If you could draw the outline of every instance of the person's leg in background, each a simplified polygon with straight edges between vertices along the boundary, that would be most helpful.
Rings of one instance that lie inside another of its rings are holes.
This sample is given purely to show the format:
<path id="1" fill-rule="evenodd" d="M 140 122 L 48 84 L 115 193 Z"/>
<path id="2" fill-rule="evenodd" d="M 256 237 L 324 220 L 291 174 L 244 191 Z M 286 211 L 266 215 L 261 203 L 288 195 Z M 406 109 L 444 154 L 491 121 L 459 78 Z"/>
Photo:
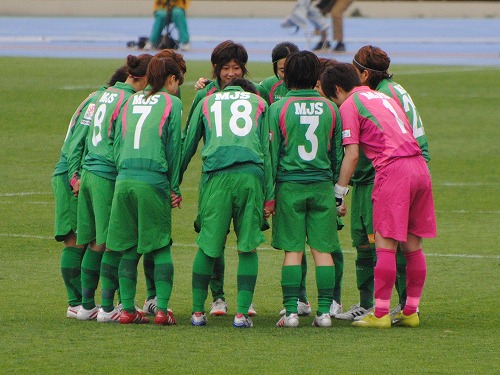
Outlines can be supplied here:
<path id="1" fill-rule="evenodd" d="M 186 51 L 190 49 L 191 45 L 190 44 L 190 40 L 185 11 L 185 10 L 179 7 L 174 7 L 172 11 L 172 20 L 179 33 L 179 47 L 182 51 Z"/>
<path id="2" fill-rule="evenodd" d="M 334 5 L 331 11 L 332 24 L 333 28 L 333 40 L 337 42 L 333 49 L 334 52 L 344 52 L 345 48 L 343 30 L 343 17 L 344 13 L 354 0 L 337 0 Z"/>

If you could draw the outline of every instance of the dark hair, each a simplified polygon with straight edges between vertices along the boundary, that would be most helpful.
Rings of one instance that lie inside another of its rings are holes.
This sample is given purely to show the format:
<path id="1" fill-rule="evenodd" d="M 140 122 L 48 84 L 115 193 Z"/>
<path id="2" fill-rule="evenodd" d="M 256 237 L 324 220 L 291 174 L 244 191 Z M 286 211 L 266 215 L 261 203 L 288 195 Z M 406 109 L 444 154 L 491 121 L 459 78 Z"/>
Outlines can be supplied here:
<path id="1" fill-rule="evenodd" d="M 212 77 L 218 80 L 223 66 L 233 60 L 241 67 L 244 77 L 248 72 L 245 66 L 248 60 L 248 54 L 244 46 L 238 43 L 236 43 L 230 40 L 228 40 L 221 43 L 215 47 L 211 55 L 211 61 L 213 68 L 213 72 Z"/>
<path id="2" fill-rule="evenodd" d="M 353 65 L 348 63 L 337 63 L 332 66 L 327 68 L 322 74 L 320 78 L 321 86 L 324 93 L 328 98 L 337 98 L 335 91 L 337 85 L 346 92 L 350 92 L 354 87 L 361 86 L 360 78 Z"/>
<path id="3" fill-rule="evenodd" d="M 285 62 L 285 78 L 284 76 L 285 85 L 290 89 L 312 89 L 315 87 L 319 77 L 320 71 L 320 63 L 318 57 L 313 53 L 309 51 L 302 51 L 293 53 L 288 56 Z"/>
<path id="4" fill-rule="evenodd" d="M 278 77 L 277 69 L 277 65 L 278 61 L 289 56 L 292 53 L 298 52 L 299 50 L 298 46 L 293 43 L 289 42 L 284 42 L 277 44 L 273 49 L 271 54 L 274 74 Z"/>
<path id="5" fill-rule="evenodd" d="M 114 86 L 117 82 L 125 82 L 127 79 L 129 74 L 128 73 L 128 69 L 127 65 L 124 65 L 117 69 L 116 69 L 112 76 L 110 78 L 107 84 L 108 87 Z"/>
<path id="6" fill-rule="evenodd" d="M 128 74 L 134 78 L 143 78 L 146 74 L 149 62 L 152 60 L 153 56 L 150 54 L 142 54 L 138 56 L 130 55 L 127 56 L 127 70 Z"/>
<path id="7" fill-rule="evenodd" d="M 331 59 L 320 57 L 319 56 L 320 66 L 320 74 L 326 70 L 328 68 L 339 62 L 335 59 Z"/>
<path id="8" fill-rule="evenodd" d="M 361 72 L 367 70 L 369 74 L 367 82 L 368 86 L 372 89 L 376 89 L 379 83 L 384 79 L 390 78 L 393 76 L 387 72 L 391 61 L 387 53 L 378 47 L 369 45 L 360 48 L 354 57 L 353 62 L 354 66 Z"/>
<path id="9" fill-rule="evenodd" d="M 178 64 L 183 74 L 185 74 L 187 70 L 186 64 L 183 58 L 183 55 L 179 53 L 175 52 L 175 50 L 171 49 L 163 49 L 156 54 L 155 57 L 162 57 L 160 58 L 166 57 L 170 57 L 174 59 Z"/>
<path id="10" fill-rule="evenodd" d="M 226 86 L 237 86 L 241 87 L 244 91 L 256 94 L 258 94 L 258 92 L 256 89 L 254 84 L 250 81 L 244 78 L 235 78 Z"/>
<path id="11" fill-rule="evenodd" d="M 166 79 L 171 75 L 174 75 L 179 82 L 179 86 L 183 79 L 183 74 L 180 67 L 178 62 L 171 57 L 161 57 L 155 56 L 151 61 L 148 67 L 147 71 L 147 75 L 148 81 L 152 88 L 148 95 L 148 97 L 160 91 L 164 87 Z M 181 56 L 182 62 L 184 61 Z"/>

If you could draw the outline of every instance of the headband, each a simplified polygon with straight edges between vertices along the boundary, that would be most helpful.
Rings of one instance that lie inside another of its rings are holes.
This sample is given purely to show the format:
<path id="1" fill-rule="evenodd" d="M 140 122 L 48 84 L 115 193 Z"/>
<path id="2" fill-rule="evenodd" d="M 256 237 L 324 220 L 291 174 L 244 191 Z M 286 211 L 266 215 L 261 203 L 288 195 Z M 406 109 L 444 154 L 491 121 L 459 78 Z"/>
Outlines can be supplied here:
<path id="1" fill-rule="evenodd" d="M 387 69 L 382 71 L 383 70 L 378 70 L 366 67 L 361 64 L 354 59 L 353 58 L 353 63 L 363 69 L 375 72 L 382 73 L 387 73 Z"/>

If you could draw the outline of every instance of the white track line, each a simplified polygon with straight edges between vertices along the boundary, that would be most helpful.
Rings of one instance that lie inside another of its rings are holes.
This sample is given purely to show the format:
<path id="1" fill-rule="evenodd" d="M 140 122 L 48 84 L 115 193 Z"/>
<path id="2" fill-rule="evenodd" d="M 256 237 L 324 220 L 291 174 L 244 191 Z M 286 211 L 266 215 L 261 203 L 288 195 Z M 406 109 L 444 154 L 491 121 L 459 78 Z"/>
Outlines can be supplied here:
<path id="1" fill-rule="evenodd" d="M 464 254 L 444 254 L 426 253 L 426 256 L 433 257 L 465 258 L 488 259 L 500 259 L 500 255 L 486 255 Z M 54 238 L 49 236 L 44 236 L 24 234 L 0 233 L 0 237 L 22 238 L 33 239 L 50 240 L 54 240 Z M 178 243 L 174 242 L 173 247 L 188 248 L 197 248 L 198 246 L 194 243 L 189 244 L 185 243 Z M 258 247 L 258 251 L 271 251 L 269 250 L 278 251 L 271 247 L 267 246 Z M 343 250 L 343 253 L 348 254 L 355 254 L 356 252 L 352 250 Z M 236 250 L 236 247 L 232 246 L 227 246 L 226 249 Z"/>

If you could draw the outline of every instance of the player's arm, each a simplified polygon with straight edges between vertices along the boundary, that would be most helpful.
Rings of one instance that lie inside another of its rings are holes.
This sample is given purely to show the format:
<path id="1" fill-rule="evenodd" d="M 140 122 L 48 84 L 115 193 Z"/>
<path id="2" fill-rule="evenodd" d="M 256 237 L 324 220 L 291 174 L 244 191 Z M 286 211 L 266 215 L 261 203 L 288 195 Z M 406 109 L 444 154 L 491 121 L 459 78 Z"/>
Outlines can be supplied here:
<path id="1" fill-rule="evenodd" d="M 188 129 L 188 126 L 190 122 L 194 112 L 198 104 L 203 101 L 203 99 L 206 95 L 206 90 L 204 89 L 200 91 L 197 91 L 194 97 L 193 102 L 191 106 L 190 111 L 188 115 L 185 127 L 182 132 L 181 137 L 183 141 L 186 137 Z"/>
<path id="2" fill-rule="evenodd" d="M 275 205 L 275 190 L 270 151 L 270 137 L 269 124 L 267 120 L 267 115 L 268 111 L 266 109 L 259 120 L 260 135 L 264 161 L 265 192 L 265 198 L 264 217 L 267 219 L 270 215 L 274 213 Z"/>
<path id="3" fill-rule="evenodd" d="M 330 157 L 332 170 L 333 174 L 333 181 L 338 181 L 341 166 L 344 155 L 344 149 L 342 145 L 342 125 L 341 118 L 340 114 L 336 105 L 332 103 L 333 104 L 334 112 L 332 113 L 333 119 L 335 122 L 335 126 L 331 141 Z"/>
<path id="4" fill-rule="evenodd" d="M 168 119 L 168 125 L 166 139 L 166 157 L 168 168 L 167 175 L 170 183 L 170 187 L 172 194 L 172 201 L 178 200 L 178 204 L 171 203 L 173 207 L 178 206 L 180 207 L 181 194 L 179 184 L 180 186 L 180 180 L 179 178 L 180 174 L 181 148 L 181 132 L 182 110 L 182 102 L 176 97 L 172 97 L 172 107 Z"/>
<path id="5" fill-rule="evenodd" d="M 281 133 L 279 127 L 279 113 L 276 109 L 274 104 L 269 107 L 268 115 L 267 113 L 266 120 L 268 121 L 269 135 L 270 142 L 269 145 L 270 149 L 271 167 L 272 178 L 273 182 L 276 180 L 279 156 L 279 153 L 281 145 Z"/>
<path id="6" fill-rule="evenodd" d="M 355 170 L 359 157 L 359 145 L 355 143 L 349 144 L 344 147 L 345 151 L 341 166 L 338 180 L 335 186 L 335 195 L 337 206 L 338 215 L 345 216 L 347 209 L 344 202 L 344 197 L 349 191 L 347 187 L 352 176 Z"/>
<path id="7" fill-rule="evenodd" d="M 128 103 L 122 110 L 120 114 L 117 119 L 115 126 L 115 131 L 113 145 L 113 157 L 115 164 L 116 169 L 118 170 L 120 161 L 119 162 L 120 158 L 121 149 L 123 142 L 122 132 L 123 126 L 123 114 L 128 108 Z"/>
<path id="8" fill-rule="evenodd" d="M 181 157 L 179 178 L 179 182 L 182 183 L 183 175 L 186 170 L 189 163 L 191 159 L 196 152 L 198 147 L 199 142 L 203 135 L 203 115 L 202 111 L 203 105 L 203 101 L 200 101 L 194 110 L 193 110 L 191 118 L 186 127 L 184 131 L 185 136 L 182 142 L 182 148 Z"/>
<path id="9" fill-rule="evenodd" d="M 68 175 L 70 179 L 70 185 L 76 197 L 78 194 L 80 183 L 80 170 L 87 152 L 86 144 L 90 126 L 90 113 L 92 113 L 95 106 L 95 103 L 89 103 L 87 98 L 87 103 L 83 106 L 83 110 L 78 113 L 75 113 L 76 118 L 74 118 L 75 124 L 70 135 L 71 137 L 67 155 L 68 169 Z"/>

